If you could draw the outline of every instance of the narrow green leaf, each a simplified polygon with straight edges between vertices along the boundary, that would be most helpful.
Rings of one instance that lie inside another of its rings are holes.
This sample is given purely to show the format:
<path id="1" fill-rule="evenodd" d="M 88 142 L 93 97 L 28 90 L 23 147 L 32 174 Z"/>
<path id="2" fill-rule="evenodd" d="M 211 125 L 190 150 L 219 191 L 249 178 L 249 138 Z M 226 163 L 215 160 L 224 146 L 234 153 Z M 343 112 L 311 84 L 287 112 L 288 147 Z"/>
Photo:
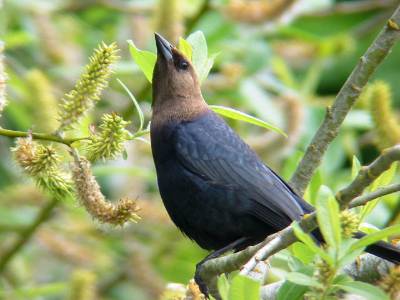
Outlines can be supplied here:
<path id="1" fill-rule="evenodd" d="M 352 180 L 356 177 L 359 172 L 361 168 L 361 164 L 357 157 L 354 154 L 352 164 L 351 178 Z"/>
<path id="2" fill-rule="evenodd" d="M 222 275 L 218 277 L 218 283 L 217 281 L 218 289 L 219 293 L 222 299 L 223 300 L 229 300 L 228 295 L 229 297 L 229 289 L 230 285 L 227 278 L 225 274 L 222 274 Z"/>
<path id="3" fill-rule="evenodd" d="M 390 168 L 379 176 L 372 184 L 369 189 L 370 192 L 374 191 L 379 188 L 389 184 L 393 179 L 396 173 L 397 167 L 397 163 L 393 163 Z M 367 203 L 362 209 L 360 213 L 360 217 L 362 221 L 376 206 L 383 197 L 376 199 Z"/>
<path id="4" fill-rule="evenodd" d="M 132 40 L 128 40 L 129 48 L 132 57 L 135 62 L 139 67 L 146 77 L 150 83 L 152 82 L 153 70 L 156 62 L 157 56 L 153 53 L 149 51 L 141 50 L 136 47 Z"/>
<path id="5" fill-rule="evenodd" d="M 318 197 L 318 192 L 322 184 L 322 175 L 320 169 L 317 169 L 316 173 L 313 176 L 310 183 L 307 188 L 305 193 L 304 198 L 305 199 L 312 205 L 313 205 L 314 207 Z"/>
<path id="6" fill-rule="evenodd" d="M 201 31 L 197 31 L 188 36 L 186 41 L 191 45 L 192 51 L 192 62 L 199 78 L 200 82 L 203 82 L 207 77 L 211 69 L 214 62 L 215 58 L 218 54 L 214 54 L 208 58 L 208 49 L 206 40 L 204 35 Z"/>
<path id="7" fill-rule="evenodd" d="M 321 287 L 322 285 L 317 280 L 312 277 L 302 273 L 296 272 L 290 272 L 292 273 L 288 273 L 286 277 L 287 280 L 297 284 L 300 285 L 304 286 Z"/>
<path id="8" fill-rule="evenodd" d="M 139 132 L 143 130 L 144 122 L 144 115 L 142 111 L 138 102 L 134 96 L 127 87 L 121 80 L 117 79 L 117 80 L 127 93 L 130 98 L 132 101 L 138 114 L 140 123 L 138 131 L 140 131 Z"/>
<path id="9" fill-rule="evenodd" d="M 290 249 L 292 252 L 294 257 L 295 257 L 302 261 L 302 263 L 306 265 L 311 263 L 313 260 L 315 256 L 315 252 L 311 251 L 305 244 L 300 242 L 295 242 L 290 248 Z"/>
<path id="10" fill-rule="evenodd" d="M 216 53 L 212 55 L 206 60 L 204 67 L 203 65 L 203 68 L 201 73 L 199 76 L 199 81 L 202 82 L 207 78 L 211 70 L 214 63 L 215 59 L 218 55 L 220 53 Z"/>
<path id="11" fill-rule="evenodd" d="M 350 293 L 356 294 L 361 296 L 365 298 L 367 300 L 389 300 L 389 298 L 382 290 L 377 287 L 367 283 L 357 281 L 353 281 L 351 282 L 345 282 L 335 285 L 336 286 Z"/>
<path id="12" fill-rule="evenodd" d="M 228 300 L 260 300 L 260 283 L 247 277 L 241 275 L 237 275 L 231 282 Z"/>
<path id="13" fill-rule="evenodd" d="M 302 268 L 304 267 L 304 265 L 302 261 L 296 257 L 294 256 L 289 255 L 288 258 L 288 266 L 291 272 L 292 271 L 297 271 Z M 297 243 L 303 245 L 305 244 Z"/>
<path id="14" fill-rule="evenodd" d="M 345 274 L 339 274 L 341 275 L 338 275 L 334 278 L 333 283 L 334 284 L 339 284 L 351 282 L 354 280 L 349 276 Z"/>
<path id="15" fill-rule="evenodd" d="M 328 263 L 333 266 L 333 260 L 329 255 L 329 254 L 319 247 L 309 235 L 302 230 L 297 222 L 293 222 L 295 223 L 292 223 L 292 227 L 297 238 L 305 244 L 312 251 L 317 254 Z"/>
<path id="16" fill-rule="evenodd" d="M 196 70 L 199 77 L 200 78 L 204 77 L 203 76 L 203 70 L 205 65 L 206 65 L 208 58 L 208 49 L 206 41 L 204 34 L 200 31 L 196 31 L 188 36 L 187 41 L 191 46 L 192 50 L 192 62 Z"/>
<path id="17" fill-rule="evenodd" d="M 299 300 L 303 299 L 303 295 L 308 291 L 308 287 L 307 287 L 303 285 L 299 285 L 293 282 L 289 281 L 285 281 L 280 288 L 277 295 L 276 299 L 279 300 L 289 300 L 287 299 L 294 300 Z"/>
<path id="18" fill-rule="evenodd" d="M 246 122 L 249 123 L 274 131 L 286 137 L 287 137 L 286 133 L 285 133 L 280 129 L 277 127 L 257 118 L 232 108 L 221 106 L 213 105 L 208 106 L 215 112 L 225 117 Z"/>
<path id="19" fill-rule="evenodd" d="M 191 44 L 184 39 L 183 38 L 179 38 L 179 49 L 191 62 L 192 58 L 192 54 L 193 52 Z"/>
<path id="20" fill-rule="evenodd" d="M 339 206 L 335 198 L 329 188 L 325 186 L 321 186 L 318 199 L 317 198 L 316 207 L 318 224 L 321 231 L 327 244 L 336 249 L 340 248 L 341 240 L 341 229 L 339 213 Z"/>
<path id="21" fill-rule="evenodd" d="M 396 225 L 391 226 L 377 232 L 369 234 L 364 237 L 360 239 L 351 246 L 351 251 L 355 251 L 356 250 L 367 246 L 386 238 L 391 235 L 399 234 L 400 230 L 400 224 L 396 224 Z"/>

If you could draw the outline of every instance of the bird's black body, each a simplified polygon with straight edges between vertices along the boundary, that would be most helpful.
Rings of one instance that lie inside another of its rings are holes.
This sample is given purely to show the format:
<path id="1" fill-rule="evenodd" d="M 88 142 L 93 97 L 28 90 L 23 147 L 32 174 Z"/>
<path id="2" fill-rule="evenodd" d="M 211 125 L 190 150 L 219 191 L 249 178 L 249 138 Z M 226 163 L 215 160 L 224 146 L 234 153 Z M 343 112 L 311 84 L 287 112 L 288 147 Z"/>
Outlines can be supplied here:
<path id="1" fill-rule="evenodd" d="M 158 56 L 153 78 L 153 113 L 151 127 L 151 138 L 153 154 L 161 197 L 171 218 L 180 230 L 204 248 L 214 251 L 196 266 L 195 279 L 203 293 L 207 294 L 207 288 L 200 276 L 199 270 L 204 262 L 229 250 L 239 250 L 249 245 L 254 244 L 290 225 L 292 221 L 297 220 L 314 209 L 291 189 L 288 184 L 262 162 L 258 156 L 249 147 L 223 120 L 210 110 L 202 97 L 196 73 L 190 62 L 176 49 L 160 36 L 156 35 Z M 400 250 L 391 244 L 379 242 L 367 247 L 366 251 L 396 263 L 400 263 Z M 314 235 L 319 241 L 323 242 L 321 234 L 315 230 Z M 355 237 L 360 238 L 363 234 L 357 233 Z"/>
<path id="2" fill-rule="evenodd" d="M 294 220 L 298 220 L 306 213 L 311 212 L 312 207 L 294 193 L 283 180 L 261 162 L 259 158 L 221 118 L 210 110 L 190 121 L 171 121 L 151 132 L 154 161 L 156 165 L 159 189 L 166 208 L 175 224 L 190 238 L 196 241 L 201 247 L 211 250 L 219 249 L 243 237 L 247 238 L 248 245 L 257 242 L 289 225 Z"/>

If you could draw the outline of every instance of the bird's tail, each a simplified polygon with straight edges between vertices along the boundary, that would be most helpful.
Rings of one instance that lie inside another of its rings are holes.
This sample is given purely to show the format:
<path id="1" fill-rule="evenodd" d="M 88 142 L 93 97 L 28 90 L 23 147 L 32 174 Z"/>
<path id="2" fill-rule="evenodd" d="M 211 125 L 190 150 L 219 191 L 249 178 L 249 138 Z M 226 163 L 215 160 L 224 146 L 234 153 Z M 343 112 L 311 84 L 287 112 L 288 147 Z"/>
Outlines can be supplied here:
<path id="1" fill-rule="evenodd" d="M 386 242 L 380 241 L 366 247 L 365 251 L 371 254 L 391 262 L 396 264 L 400 264 L 400 248 Z M 318 228 L 312 232 L 313 237 L 320 242 L 324 242 L 323 236 Z M 354 238 L 360 239 L 367 234 L 360 232 L 354 233 Z"/>
<path id="2" fill-rule="evenodd" d="M 400 248 L 397 247 L 389 243 L 381 241 L 375 243 L 368 246 L 365 250 L 367 252 L 371 254 L 396 264 L 400 264 Z M 359 232 L 355 233 L 355 238 L 361 238 L 365 236 L 366 234 Z"/>

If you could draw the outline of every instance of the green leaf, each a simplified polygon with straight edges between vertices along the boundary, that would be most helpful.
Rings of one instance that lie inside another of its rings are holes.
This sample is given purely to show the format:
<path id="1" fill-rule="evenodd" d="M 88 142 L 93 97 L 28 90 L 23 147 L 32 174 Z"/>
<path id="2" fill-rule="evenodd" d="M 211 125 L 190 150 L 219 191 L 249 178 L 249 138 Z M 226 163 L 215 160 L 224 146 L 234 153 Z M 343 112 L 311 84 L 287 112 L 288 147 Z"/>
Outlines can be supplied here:
<path id="1" fill-rule="evenodd" d="M 218 284 L 218 290 L 222 300 L 229 300 L 228 296 L 229 294 L 229 290 L 230 286 L 227 278 L 225 274 L 222 274 L 222 275 L 218 277 L 218 281 L 217 286 Z"/>
<path id="2" fill-rule="evenodd" d="M 232 108 L 221 106 L 213 105 L 208 106 L 215 112 L 225 117 L 246 122 L 249 123 L 274 131 L 286 137 L 288 136 L 282 131 L 282 130 L 277 127 L 257 118 Z"/>
<path id="3" fill-rule="evenodd" d="M 321 283 L 320 283 L 315 279 L 312 277 L 302 273 L 296 272 L 290 272 L 292 273 L 288 273 L 286 278 L 287 280 L 297 284 L 300 285 L 305 286 L 318 287 L 322 287 Z"/>
<path id="4" fill-rule="evenodd" d="M 305 199 L 311 204 L 315 206 L 318 196 L 318 192 L 322 184 L 322 177 L 320 169 L 317 169 L 316 173 L 313 176 L 310 183 L 307 188 L 305 193 L 304 198 Z"/>
<path id="5" fill-rule="evenodd" d="M 321 186 L 318 198 L 316 204 L 316 208 L 318 224 L 321 231 L 327 244 L 336 249 L 338 249 L 341 243 L 341 229 L 339 213 L 339 206 L 335 198 L 329 188 L 325 186 Z"/>
<path id="6" fill-rule="evenodd" d="M 144 115 L 142 111 L 138 102 L 134 96 L 127 87 L 121 80 L 117 79 L 117 80 L 124 89 L 132 101 L 138 114 L 140 123 L 138 131 L 142 131 L 144 124 Z"/>
<path id="7" fill-rule="evenodd" d="M 294 257 L 295 257 L 302 261 L 302 263 L 306 265 L 311 263 L 313 260 L 315 256 L 315 252 L 311 251 L 305 244 L 300 242 L 295 242 L 290 248 L 290 249 L 292 252 Z"/>
<path id="8" fill-rule="evenodd" d="M 302 230 L 297 222 L 293 222 L 295 223 L 292 223 L 292 227 L 297 238 L 305 244 L 312 251 L 317 254 L 328 263 L 328 264 L 333 265 L 333 260 L 329 255 L 329 254 L 319 247 L 310 236 Z"/>
<path id="9" fill-rule="evenodd" d="M 192 58 L 192 54 L 193 52 L 191 44 L 184 39 L 183 38 L 179 38 L 179 49 L 191 62 Z"/>
<path id="10" fill-rule="evenodd" d="M 138 49 L 135 45 L 132 40 L 128 40 L 129 48 L 132 57 L 135 62 L 139 67 L 146 77 L 150 83 L 152 82 L 153 72 L 154 68 L 157 58 L 156 54 L 152 53 L 153 52 Z"/>
<path id="11" fill-rule="evenodd" d="M 390 168 L 379 176 L 372 184 L 369 189 L 370 192 L 374 191 L 379 188 L 389 184 L 393 179 L 395 175 L 397 167 L 397 163 L 393 163 Z M 361 209 L 360 216 L 361 220 L 362 220 L 375 208 L 378 203 L 383 197 L 376 199 L 369 202 Z"/>
<path id="12" fill-rule="evenodd" d="M 229 295 L 228 299 L 231 300 L 259 300 L 260 296 L 260 283 L 249 278 L 241 275 L 236 275 L 238 276 L 235 276 L 231 283 L 231 285 L 229 291 Z"/>
<path id="13" fill-rule="evenodd" d="M 359 172 L 361 168 L 361 164 L 357 157 L 354 154 L 352 164 L 351 178 L 352 180 L 356 177 Z"/>
<path id="14" fill-rule="evenodd" d="M 277 300 L 289 300 L 287 299 L 294 300 L 299 300 L 303 299 L 303 295 L 308 291 L 308 287 L 307 287 L 303 285 L 299 285 L 293 282 L 289 281 L 285 281 L 280 288 L 277 295 Z"/>
<path id="15" fill-rule="evenodd" d="M 291 256 L 289 255 L 287 259 L 288 259 L 288 266 L 291 272 L 292 271 L 297 271 L 302 268 L 304 267 L 304 265 L 302 261 L 296 257 L 295 256 Z M 297 243 L 300 244 L 302 243 Z M 303 243 L 302 245 L 304 245 Z"/>
<path id="16" fill-rule="evenodd" d="M 398 224 L 386 228 L 377 232 L 369 234 L 364 237 L 360 239 L 351 246 L 351 251 L 354 251 L 358 249 L 362 248 L 379 241 L 391 235 L 398 234 L 399 234 L 400 230 L 400 224 Z"/>
<path id="17" fill-rule="evenodd" d="M 354 239 L 349 239 L 342 241 L 342 243 L 339 250 L 339 258 L 337 264 L 338 267 L 344 266 L 351 263 L 360 255 L 361 255 L 364 250 L 364 248 L 362 248 L 355 250 L 351 248 L 358 240 Z"/>
<path id="18" fill-rule="evenodd" d="M 353 293 L 361 296 L 368 300 L 389 300 L 389 298 L 382 290 L 377 287 L 367 283 L 357 281 L 354 281 L 350 282 L 345 282 L 335 285 L 338 287 L 350 293 Z"/>
<path id="19" fill-rule="evenodd" d="M 351 282 L 354 280 L 349 276 L 345 274 L 339 274 L 341 275 L 338 275 L 334 278 L 333 283 L 334 284 L 339 284 Z"/>
<path id="20" fill-rule="evenodd" d="M 204 34 L 200 31 L 196 31 L 187 37 L 187 42 L 191 45 L 192 51 L 192 62 L 199 78 L 200 82 L 207 78 L 209 72 L 213 64 L 215 58 L 217 54 L 215 54 L 209 58 L 208 55 L 208 49 L 206 40 Z"/>

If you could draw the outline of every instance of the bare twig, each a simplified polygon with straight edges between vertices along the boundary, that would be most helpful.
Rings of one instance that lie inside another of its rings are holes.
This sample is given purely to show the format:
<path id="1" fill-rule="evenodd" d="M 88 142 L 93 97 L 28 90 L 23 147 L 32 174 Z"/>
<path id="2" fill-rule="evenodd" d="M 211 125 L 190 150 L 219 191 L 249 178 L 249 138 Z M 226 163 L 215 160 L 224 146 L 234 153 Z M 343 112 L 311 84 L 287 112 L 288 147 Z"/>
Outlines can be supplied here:
<path id="1" fill-rule="evenodd" d="M 352 200 L 349 205 L 350 207 L 354 207 L 361 206 L 372 200 L 379 198 L 386 195 L 396 193 L 400 191 L 400 184 L 393 184 L 382 188 L 380 188 L 368 194 L 357 197 Z"/>
<path id="2" fill-rule="evenodd" d="M 7 265 L 12 259 L 19 251 L 31 238 L 41 224 L 45 222 L 51 215 L 54 209 L 60 201 L 55 197 L 50 200 L 47 204 L 42 207 L 35 219 L 30 226 L 23 230 L 17 240 L 6 250 L 3 253 L 0 257 L 0 274 L 3 273 Z"/>
<path id="3" fill-rule="evenodd" d="M 393 46 L 400 38 L 400 8 L 399 6 L 367 51 L 362 57 L 339 92 L 334 103 L 331 108 L 328 108 L 324 121 L 314 136 L 303 157 L 290 182 L 294 189 L 301 195 L 310 181 L 315 171 L 319 165 L 325 152 L 332 141 L 337 135 L 340 127 L 343 121 L 371 76 L 390 51 Z"/>
<path id="4" fill-rule="evenodd" d="M 337 193 L 336 197 L 342 206 L 346 206 L 352 198 L 353 199 L 362 193 L 366 187 L 370 185 L 376 178 L 386 170 L 390 168 L 391 164 L 395 161 L 400 160 L 400 144 L 391 148 L 385 149 L 379 157 L 368 166 L 362 167 L 360 171 L 356 177 L 351 184 Z"/>
<path id="5" fill-rule="evenodd" d="M 80 140 L 89 139 L 89 137 L 73 138 L 62 138 L 57 135 L 51 134 L 39 133 L 25 132 L 21 131 L 17 131 L 6 129 L 0 127 L 0 136 L 5 136 L 13 138 L 22 137 L 31 137 L 34 139 L 44 140 L 56 142 L 64 144 L 69 146 L 73 143 Z"/>

